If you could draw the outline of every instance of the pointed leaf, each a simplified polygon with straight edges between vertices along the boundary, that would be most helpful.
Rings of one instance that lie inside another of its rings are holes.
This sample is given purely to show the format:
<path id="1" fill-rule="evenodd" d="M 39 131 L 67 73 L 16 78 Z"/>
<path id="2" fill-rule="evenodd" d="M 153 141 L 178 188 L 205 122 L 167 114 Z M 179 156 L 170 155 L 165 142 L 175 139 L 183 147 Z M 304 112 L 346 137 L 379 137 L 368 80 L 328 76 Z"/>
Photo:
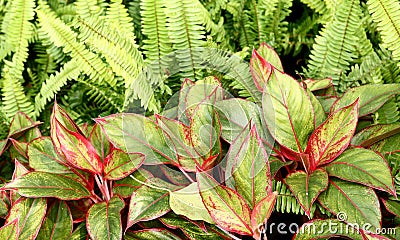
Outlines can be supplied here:
<path id="1" fill-rule="evenodd" d="M 165 136 L 160 128 L 151 120 L 141 115 L 133 114 L 118 114 L 102 118 L 94 119 L 100 125 L 110 141 L 118 148 L 126 152 L 140 152 L 146 156 L 145 164 L 177 163 L 177 157 L 175 149 L 170 146 L 167 142 L 171 140 L 165 138 Z"/>
<path id="2" fill-rule="evenodd" d="M 41 124 L 39 123 L 41 122 L 35 122 L 26 114 L 22 112 L 17 112 L 17 113 L 13 118 L 10 124 L 8 138 L 12 138 L 17 139 L 21 137 L 25 132 Z"/>
<path id="3" fill-rule="evenodd" d="M 16 240 L 18 235 L 17 236 L 18 230 L 18 219 L 14 219 L 16 220 L 10 222 L 6 224 L 0 228 L 0 239 L 15 240 Z"/>
<path id="4" fill-rule="evenodd" d="M 320 102 L 314 95 L 311 91 L 307 89 L 307 93 L 309 97 L 313 107 L 314 113 L 314 125 L 316 129 L 321 123 L 323 123 L 326 119 L 326 117 L 324 109 Z"/>
<path id="5" fill-rule="evenodd" d="M 38 233 L 41 226 L 46 213 L 47 206 L 46 199 L 42 198 L 30 199 L 25 198 L 21 198 L 16 202 L 15 202 L 11 209 L 8 217 L 7 218 L 6 223 L 13 222 L 11 221 L 18 220 L 18 239 L 35 239 Z"/>
<path id="6" fill-rule="evenodd" d="M 365 128 L 356 134 L 354 136 L 351 141 L 351 144 L 354 145 L 364 147 L 368 147 L 379 141 L 392 136 L 400 132 L 400 124 L 396 123 L 395 124 L 373 125 Z"/>
<path id="7" fill-rule="evenodd" d="M 264 92 L 265 87 L 266 83 L 269 79 L 271 76 L 273 70 L 272 69 L 273 66 L 269 63 L 262 57 L 260 55 L 256 50 L 253 50 L 252 56 L 250 60 L 250 68 L 252 75 L 253 81 L 257 88 L 260 92 Z"/>
<path id="8" fill-rule="evenodd" d="M 268 62 L 277 69 L 283 72 L 283 67 L 280 59 L 279 56 L 273 48 L 265 43 L 261 43 L 258 49 L 257 48 L 257 53 L 267 62 Z"/>
<path id="9" fill-rule="evenodd" d="M 169 202 L 171 209 L 177 214 L 187 217 L 192 220 L 202 220 L 212 224 L 214 223 L 203 203 L 198 188 L 197 183 L 193 183 L 188 186 L 177 191 L 170 192 L 170 197 Z"/>
<path id="10" fill-rule="evenodd" d="M 311 169 L 314 170 L 319 166 L 331 162 L 347 148 L 354 133 L 356 128 L 358 117 L 358 100 L 352 104 L 339 110 L 328 117 L 326 121 L 319 126 L 313 133 L 310 138 L 308 143 L 307 152 L 310 157 Z"/>
<path id="11" fill-rule="evenodd" d="M 329 185 L 326 191 L 321 194 L 318 199 L 320 203 L 327 209 L 334 214 L 339 214 L 341 219 L 350 224 L 358 224 L 358 226 L 362 226 L 365 224 L 371 224 L 372 227 L 380 228 L 381 214 L 378 197 L 374 191 L 370 188 L 357 184 L 334 179 L 329 179 Z"/>
<path id="12" fill-rule="evenodd" d="M 63 200 L 75 200 L 90 197 L 90 192 L 80 183 L 72 178 L 57 174 L 53 174 L 44 172 L 30 172 L 14 180 L 8 184 L 3 187 L 6 189 L 17 189 L 19 194 L 26 197 L 54 197 Z"/>
<path id="13" fill-rule="evenodd" d="M 257 203 L 252 211 L 251 218 L 251 223 L 253 231 L 253 237 L 258 240 L 261 234 L 259 230 L 262 225 L 266 224 L 273 210 L 274 210 L 278 192 L 273 192 Z"/>
<path id="14" fill-rule="evenodd" d="M 137 222 L 144 221 L 152 220 L 157 218 L 165 214 L 171 210 L 169 203 L 169 192 L 166 190 L 152 188 L 148 186 L 144 185 L 133 192 L 130 202 L 128 216 L 127 229 Z"/>
<path id="15" fill-rule="evenodd" d="M 360 148 L 355 148 L 353 149 L 349 149 L 343 152 L 337 159 L 326 166 L 325 168 L 329 175 L 337 177 L 344 180 L 354 182 L 391 193 L 395 196 L 396 192 L 392 177 L 391 172 L 384 158 L 373 151 Z"/>
<path id="16" fill-rule="evenodd" d="M 310 211 L 313 204 L 320 194 L 322 192 L 328 187 L 328 175 L 325 171 L 321 169 L 317 169 L 317 170 L 313 172 L 308 174 L 302 171 L 297 171 L 288 175 L 285 180 L 285 182 L 307 215 L 310 217 Z"/>
<path id="17" fill-rule="evenodd" d="M 110 180 L 118 180 L 126 177 L 135 171 L 141 166 L 145 159 L 144 155 L 140 153 L 126 153 L 121 150 L 117 149 L 113 149 L 109 155 L 108 155 L 104 161 L 104 178 Z"/>
<path id="18" fill-rule="evenodd" d="M 382 201 L 384 204 L 384 205 L 388 211 L 398 217 L 400 217 L 400 201 L 389 199 L 382 199 Z"/>
<path id="19" fill-rule="evenodd" d="M 333 86 L 332 80 L 331 78 L 327 78 L 325 79 L 317 79 L 319 80 L 312 79 L 308 79 L 304 80 L 304 82 L 309 90 L 311 91 L 315 91 L 325 89 L 330 87 Z"/>
<path id="20" fill-rule="evenodd" d="M 314 129 L 312 122 L 314 122 L 314 111 L 309 97 L 303 87 L 294 79 L 288 75 L 281 72 L 278 70 L 274 69 L 271 77 L 267 83 L 262 103 L 265 122 L 270 132 L 277 142 L 289 149 L 295 152 L 303 152 L 307 145 L 308 138 Z"/>
<path id="21" fill-rule="evenodd" d="M 323 239 L 329 239 L 333 237 L 348 237 L 354 240 L 365 240 L 358 231 L 350 226 L 336 219 L 327 219 L 323 220 L 317 219 L 306 223 L 302 225 L 293 238 L 295 240 Z"/>
<path id="22" fill-rule="evenodd" d="M 400 93 L 400 84 L 388 84 L 372 85 L 371 84 L 349 89 L 332 107 L 331 113 L 341 108 L 354 102 L 359 97 L 359 117 L 367 115 L 374 112 L 380 108 L 384 103 L 395 95 Z"/>
<path id="23" fill-rule="evenodd" d="M 275 177 L 275 176 L 282 167 L 290 165 L 293 162 L 291 161 L 283 162 L 282 160 L 278 158 L 273 156 L 269 156 L 268 163 L 269 161 L 271 176 L 272 178 Z"/>
<path id="24" fill-rule="evenodd" d="M 86 226 L 90 236 L 93 239 L 118 240 L 122 239 L 122 224 L 120 211 L 124 208 L 125 204 L 117 195 L 116 197 L 111 198 L 109 202 L 102 202 L 94 204 L 89 210 L 87 214 Z"/>
<path id="25" fill-rule="evenodd" d="M 125 240 L 152 240 L 156 239 L 161 240 L 180 240 L 182 239 L 169 231 L 165 229 L 157 229 L 153 228 L 151 229 L 146 229 L 135 231 L 130 231 L 125 234 L 124 237 Z"/>
<path id="26" fill-rule="evenodd" d="M 219 184 L 206 173 L 197 172 L 197 179 L 202 199 L 204 204 L 215 223 L 225 230 L 237 233 L 243 235 L 252 235 L 252 230 L 250 226 L 250 217 L 251 213 L 249 208 L 244 199 L 235 191 Z"/>
<path id="27" fill-rule="evenodd" d="M 267 162 L 268 156 L 254 125 L 250 129 L 250 132 L 248 126 L 238 137 L 231 146 L 227 158 L 227 170 L 225 176 L 227 182 L 231 176 L 235 182 L 235 186 L 238 192 L 246 201 L 250 208 L 252 208 L 262 199 L 271 193 L 272 181 L 268 161 Z"/>
<path id="28" fill-rule="evenodd" d="M 82 135 L 78 133 L 70 131 L 60 124 L 60 122 L 56 121 L 54 126 L 56 135 L 57 136 L 53 137 L 52 136 L 53 142 L 59 142 L 55 146 L 59 145 L 58 151 L 64 156 L 66 161 L 76 168 L 84 170 L 92 173 L 97 174 L 101 173 L 103 167 L 99 156 L 91 143 Z"/>
<path id="29" fill-rule="evenodd" d="M 47 213 L 44 221 L 38 235 L 36 239 L 41 240 L 39 239 L 48 240 L 69 239 L 73 229 L 73 220 L 68 205 L 63 201 L 56 201 L 50 208 Z"/>
<path id="30" fill-rule="evenodd" d="M 36 139 L 29 143 L 27 153 L 29 160 L 29 164 L 34 170 L 52 173 L 57 173 L 61 174 L 66 173 L 71 173 L 71 172 L 66 165 L 65 160 L 61 159 L 54 150 L 54 146 L 50 138 L 46 137 L 42 137 Z"/>
<path id="31" fill-rule="evenodd" d="M 134 191 L 135 191 L 144 184 L 140 183 L 143 182 L 146 182 L 147 179 L 154 178 L 154 176 L 149 172 L 143 169 L 140 169 L 136 171 L 131 175 L 135 178 L 133 178 L 129 177 L 118 180 L 113 183 L 113 189 L 112 189 L 114 194 L 118 195 L 123 198 L 130 198 Z M 139 182 L 134 179 L 138 179 L 138 180 L 142 182 Z"/>
<path id="32" fill-rule="evenodd" d="M 88 138 L 88 139 L 96 150 L 101 159 L 104 160 L 109 153 L 110 153 L 110 149 L 111 145 L 106 136 L 99 125 L 95 124 L 92 129 Z"/>

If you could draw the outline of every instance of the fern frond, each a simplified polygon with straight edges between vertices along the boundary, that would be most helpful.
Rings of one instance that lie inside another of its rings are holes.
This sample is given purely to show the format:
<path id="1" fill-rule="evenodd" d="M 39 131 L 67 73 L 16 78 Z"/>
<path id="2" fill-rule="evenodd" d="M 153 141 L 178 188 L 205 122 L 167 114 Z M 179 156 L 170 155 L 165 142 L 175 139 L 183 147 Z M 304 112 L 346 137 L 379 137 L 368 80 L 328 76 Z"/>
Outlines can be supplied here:
<path id="1" fill-rule="evenodd" d="M 74 26 L 80 30 L 78 37 L 80 40 L 88 45 L 97 52 L 101 53 L 109 64 L 114 72 L 119 76 L 124 78 L 126 88 L 130 86 L 140 72 L 143 62 L 141 54 L 138 50 L 136 45 L 135 45 L 127 34 L 120 35 L 114 24 L 109 25 L 97 17 L 91 17 L 87 19 L 78 18 Z"/>
<path id="2" fill-rule="evenodd" d="M 140 0 L 133 0 L 128 2 L 128 12 L 131 17 L 133 21 L 134 29 L 134 35 L 137 37 L 139 46 L 142 47 L 143 43 L 142 41 L 144 38 L 142 33 L 141 24 L 142 24 L 141 20 L 142 18 L 141 13 L 141 9 L 140 5 L 142 1 Z"/>
<path id="3" fill-rule="evenodd" d="M 301 0 L 301 2 L 302 2 L 308 6 L 310 8 L 319 14 L 324 15 L 329 13 L 329 8 L 327 8 L 326 3 L 324 1 L 318 0 Z"/>
<path id="4" fill-rule="evenodd" d="M 5 61 L 6 64 L 3 70 L 2 89 L 2 100 L 3 110 L 8 118 L 11 119 L 19 110 L 27 114 L 31 117 L 34 117 L 33 112 L 34 108 L 30 100 L 25 94 L 23 87 L 20 81 L 11 74 L 10 75 L 9 69 L 15 67 L 12 62 Z"/>
<path id="5" fill-rule="evenodd" d="M 176 60 L 182 77 L 185 78 L 197 79 L 198 75 L 196 69 L 199 64 L 198 62 L 195 49 L 204 46 L 205 42 L 204 39 L 205 31 L 200 17 L 196 8 L 196 2 L 199 0 L 169 0 L 165 1 L 167 20 L 167 25 L 170 41 L 172 42 L 172 46 L 175 53 Z"/>
<path id="6" fill-rule="evenodd" d="M 65 54 L 70 54 L 73 60 L 74 60 L 84 73 L 91 77 L 92 81 L 103 83 L 103 82 L 107 83 L 111 86 L 115 86 L 116 82 L 114 76 L 108 67 L 99 57 L 99 56 L 90 51 L 81 43 L 77 39 L 77 34 L 71 30 L 68 26 L 55 16 L 55 14 L 40 0 L 40 7 L 37 11 L 39 22 L 42 29 L 57 47 L 62 47 Z"/>
<path id="7" fill-rule="evenodd" d="M 106 20 L 107 24 L 112 25 L 114 29 L 118 34 L 123 36 L 125 38 L 132 41 L 132 44 L 135 45 L 135 38 L 132 18 L 129 15 L 127 8 L 123 5 L 122 0 L 111 0 L 111 2 L 108 7 L 106 13 Z"/>
<path id="8" fill-rule="evenodd" d="M 378 56 L 379 54 L 380 58 L 385 60 L 383 65 L 381 66 L 381 70 L 382 76 L 384 83 L 400 83 L 400 68 L 397 64 L 398 62 L 393 60 L 392 57 L 391 52 L 387 50 L 382 48 L 379 52 L 378 50 Z"/>
<path id="9" fill-rule="evenodd" d="M 310 60 L 308 64 L 309 74 L 313 77 L 321 78 L 332 77 L 334 85 L 338 85 L 341 77 L 348 70 L 351 63 L 356 57 L 355 52 L 356 52 L 357 36 L 361 15 L 359 0 L 349 0 L 340 5 L 336 11 L 332 21 L 327 23 L 325 27 L 317 38 L 310 55 Z"/>
<path id="10" fill-rule="evenodd" d="M 51 75 L 43 84 L 38 95 L 35 98 L 35 113 L 38 115 L 44 108 L 47 103 L 54 98 L 55 94 L 57 94 L 63 86 L 65 86 L 69 80 L 77 79 L 80 73 L 80 70 L 75 61 L 71 61 L 65 64 L 64 64 L 62 69 L 57 73 L 55 75 Z"/>
<path id="11" fill-rule="evenodd" d="M 368 9 L 372 15 L 373 20 L 377 23 L 377 27 L 380 32 L 383 44 L 384 47 L 392 51 L 393 59 L 399 61 L 400 59 L 400 47 L 399 49 L 400 41 L 400 1 L 382 0 L 368 0 L 367 5 L 368 5 Z"/>
<path id="12" fill-rule="evenodd" d="M 103 15 L 108 4 L 103 0 L 77 0 L 75 3 L 77 15 L 81 17 L 82 18 L 87 18 L 93 16 L 99 16 Z"/>
<path id="13" fill-rule="evenodd" d="M 3 106 L 0 105 L 0 139 L 5 139 L 7 136 L 8 135 L 10 122 L 5 113 L 3 109 Z"/>
<path id="14" fill-rule="evenodd" d="M 1 32 L 4 34 L 1 42 L 0 53 L 0 61 L 4 59 L 8 55 L 12 52 L 19 52 L 20 54 L 23 52 L 27 52 L 28 41 L 33 35 L 33 24 L 29 21 L 33 20 L 34 16 L 35 0 L 14 0 L 9 2 L 7 6 L 8 8 L 4 16 L 1 28 Z M 17 56 L 15 60 L 20 66 L 26 59 L 23 56 Z"/>
<path id="15" fill-rule="evenodd" d="M 400 118 L 400 114 L 399 109 L 396 102 L 394 98 L 392 98 L 387 102 L 377 111 L 376 116 L 377 114 L 377 119 L 376 123 L 383 124 L 389 124 L 393 123 L 398 122 Z"/>

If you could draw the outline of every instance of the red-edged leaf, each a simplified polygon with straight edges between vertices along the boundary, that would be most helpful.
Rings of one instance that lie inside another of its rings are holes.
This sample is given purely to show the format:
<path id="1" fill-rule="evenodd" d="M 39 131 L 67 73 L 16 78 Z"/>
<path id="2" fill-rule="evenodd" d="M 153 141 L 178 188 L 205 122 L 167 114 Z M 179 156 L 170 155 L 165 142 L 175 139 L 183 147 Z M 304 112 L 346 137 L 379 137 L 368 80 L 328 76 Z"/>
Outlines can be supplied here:
<path id="1" fill-rule="evenodd" d="M 290 174 L 286 177 L 285 182 L 303 209 L 306 215 L 310 217 L 310 211 L 313 204 L 320 194 L 322 192 L 328 187 L 328 176 L 327 172 L 321 169 L 317 169 L 317 170 L 313 172 L 308 174 L 303 171 L 297 171 Z"/>
<path id="2" fill-rule="evenodd" d="M 47 206 L 46 199 L 42 198 L 38 198 L 34 199 L 30 198 L 21 198 L 14 203 L 6 220 L 6 224 L 7 223 L 11 222 L 17 219 L 18 223 L 18 239 L 35 239 L 38 233 L 41 226 L 46 213 Z"/>
<path id="3" fill-rule="evenodd" d="M 207 173 L 197 172 L 197 180 L 203 202 L 214 222 L 222 228 L 229 231 L 244 235 L 252 235 L 252 232 L 250 220 L 251 212 L 245 200 L 235 191 L 218 183 L 210 176 Z"/>
<path id="4" fill-rule="evenodd" d="M 353 145 L 360 146 L 367 148 L 375 143 L 387 138 L 388 138 L 400 132 L 400 124 L 396 123 L 397 124 L 385 124 L 373 125 L 365 128 L 356 134 L 354 136 L 351 141 L 352 146 Z"/>
<path id="5" fill-rule="evenodd" d="M 17 112 L 17 113 L 13 118 L 10 124 L 8 138 L 18 139 L 27 131 L 31 129 L 36 127 L 42 123 L 38 122 L 35 122 L 26 114 L 22 112 Z"/>
<path id="6" fill-rule="evenodd" d="M 134 231 L 129 231 L 124 235 L 124 239 L 127 240 L 151 240 L 155 239 L 160 240 L 181 240 L 181 238 L 166 229 L 156 228 L 149 228 L 151 229 L 146 229 Z"/>
<path id="7" fill-rule="evenodd" d="M 133 173 L 132 175 L 134 178 L 129 177 L 118 180 L 113 183 L 113 193 L 118 195 L 124 198 L 130 198 L 134 191 L 135 191 L 140 187 L 143 185 L 142 182 L 146 182 L 147 179 L 154 178 L 154 176 L 148 171 L 141 168 Z"/>
<path id="8" fill-rule="evenodd" d="M 274 68 L 271 76 L 266 85 L 262 103 L 264 119 L 269 131 L 276 141 L 290 150 L 296 153 L 303 153 L 306 149 L 309 136 L 314 131 L 314 124 L 309 124 L 315 122 L 315 116 L 312 103 L 305 89 L 300 84 L 300 83 L 288 75 L 281 72 Z"/>
<path id="9" fill-rule="evenodd" d="M 308 240 L 313 239 L 311 240 L 322 239 L 330 239 L 334 237 L 337 239 L 340 237 L 347 237 L 345 238 L 339 238 L 342 239 L 365 240 L 358 231 L 351 226 L 343 222 L 336 219 L 316 219 L 302 225 L 300 229 L 298 229 L 292 240 Z"/>
<path id="10" fill-rule="evenodd" d="M 263 92 L 265 87 L 266 82 L 268 81 L 271 75 L 272 71 L 272 65 L 269 63 L 262 57 L 260 55 L 256 50 L 253 50 L 251 59 L 250 60 L 250 68 L 252 75 L 254 83 L 258 89 L 259 91 Z"/>
<path id="11" fill-rule="evenodd" d="M 105 133 L 102 131 L 101 127 L 97 124 L 95 124 L 92 129 L 88 138 L 88 139 L 97 151 L 98 154 L 103 161 L 109 153 L 111 149 L 111 145 L 107 138 L 106 137 Z"/>
<path id="12" fill-rule="evenodd" d="M 385 207 L 389 212 L 393 214 L 397 217 L 400 217 L 400 201 L 396 200 L 388 199 L 382 199 L 382 203 L 383 202 Z"/>
<path id="13" fill-rule="evenodd" d="M 251 223 L 253 231 L 253 235 L 254 239 L 260 239 L 261 232 L 260 231 L 260 227 L 266 223 L 274 209 L 278 193 L 279 192 L 273 192 L 257 203 L 252 211 L 251 218 Z"/>
<path id="14" fill-rule="evenodd" d="M 312 134 L 309 140 L 306 153 L 308 153 L 310 157 L 311 171 L 315 170 L 319 166 L 331 162 L 345 150 L 348 146 L 357 126 L 358 116 L 358 99 L 354 103 L 335 112 L 330 115 L 325 122 L 320 125 Z"/>
<path id="15" fill-rule="evenodd" d="M 330 87 L 333 86 L 332 80 L 331 78 L 328 78 L 324 79 L 308 79 L 304 80 L 304 82 L 309 90 L 311 91 L 315 91 L 325 89 Z"/>
<path id="16" fill-rule="evenodd" d="M 145 159 L 144 155 L 140 153 L 126 153 L 119 149 L 113 149 L 109 155 L 106 158 L 104 162 L 104 178 L 110 180 L 118 180 L 126 177 L 135 171 L 141 166 Z"/>
<path id="17" fill-rule="evenodd" d="M 21 142 L 14 139 L 10 138 L 10 140 L 12 143 L 14 147 L 18 152 L 20 155 L 27 159 L 28 157 L 26 151 L 27 151 L 27 147 L 28 143 Z"/>
<path id="18" fill-rule="evenodd" d="M 18 219 L 16 219 L 6 224 L 0 228 L 0 239 L 9 240 L 15 240 L 17 239 L 18 227 Z"/>
<path id="19" fill-rule="evenodd" d="M 267 162 L 268 157 L 267 153 L 256 129 L 255 125 L 251 125 L 250 127 L 246 127 L 233 143 L 226 158 L 227 164 L 225 177 L 227 182 L 232 180 L 228 178 L 234 177 L 235 187 L 240 195 L 245 199 L 250 208 L 252 208 L 262 199 L 271 194 L 272 182 L 268 161 Z"/>
<path id="20" fill-rule="evenodd" d="M 14 161 L 15 165 L 14 170 L 12 178 L 12 180 L 14 180 L 23 175 L 30 172 L 29 171 L 23 164 L 22 164 L 17 160 Z"/>
<path id="21" fill-rule="evenodd" d="M 30 197 L 54 197 L 63 200 L 74 200 L 82 198 L 86 198 L 90 197 L 90 192 L 79 182 L 72 178 L 57 174 L 48 173 L 44 172 L 30 172 L 17 178 L 3 187 L 8 190 L 12 189 L 17 189 L 19 194 L 23 196 Z"/>
<path id="22" fill-rule="evenodd" d="M 152 188 L 146 185 L 143 185 L 134 192 L 131 197 L 128 216 L 127 229 L 137 222 L 143 221 L 147 221 L 155 219 L 165 214 L 171 210 L 169 203 L 169 192 L 166 188 L 166 190 Z"/>
<path id="23" fill-rule="evenodd" d="M 257 52 L 260 56 L 277 69 L 281 71 L 283 71 L 283 67 L 280 59 L 279 56 L 273 48 L 267 44 L 263 42 L 263 44 L 262 42 L 257 50 Z"/>
<path id="24" fill-rule="evenodd" d="M 125 205 L 124 201 L 117 196 L 115 196 L 108 202 L 102 202 L 94 204 L 89 210 L 87 214 L 86 224 L 88 232 L 91 238 L 95 240 L 99 239 L 103 240 L 118 240 L 122 239 L 122 230 L 121 211 Z"/>
<path id="25" fill-rule="evenodd" d="M 67 204 L 63 201 L 55 201 L 50 207 L 47 213 L 44 221 L 40 229 L 39 233 L 37 237 L 38 240 L 43 239 L 54 240 L 65 239 L 69 239 L 73 229 L 73 221 L 71 213 L 69 208 Z"/>

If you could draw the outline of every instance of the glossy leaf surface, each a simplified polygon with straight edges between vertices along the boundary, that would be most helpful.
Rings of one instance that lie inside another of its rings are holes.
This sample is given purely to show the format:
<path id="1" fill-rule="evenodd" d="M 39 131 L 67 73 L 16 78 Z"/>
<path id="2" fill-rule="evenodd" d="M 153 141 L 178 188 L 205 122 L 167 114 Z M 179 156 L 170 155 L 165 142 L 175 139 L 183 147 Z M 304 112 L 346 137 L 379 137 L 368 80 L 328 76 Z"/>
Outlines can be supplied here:
<path id="1" fill-rule="evenodd" d="M 121 150 L 117 149 L 113 149 L 109 155 L 105 158 L 104 163 L 104 178 L 110 180 L 118 180 L 126 177 L 135 171 L 141 166 L 145 159 L 144 155 L 140 153 L 126 153 Z"/>
<path id="2" fill-rule="evenodd" d="M 69 239 L 73 229 L 73 220 L 68 205 L 63 201 L 56 201 L 50 208 L 47 213 L 43 223 L 38 234 L 37 239 L 50 240 L 56 240 Z"/>

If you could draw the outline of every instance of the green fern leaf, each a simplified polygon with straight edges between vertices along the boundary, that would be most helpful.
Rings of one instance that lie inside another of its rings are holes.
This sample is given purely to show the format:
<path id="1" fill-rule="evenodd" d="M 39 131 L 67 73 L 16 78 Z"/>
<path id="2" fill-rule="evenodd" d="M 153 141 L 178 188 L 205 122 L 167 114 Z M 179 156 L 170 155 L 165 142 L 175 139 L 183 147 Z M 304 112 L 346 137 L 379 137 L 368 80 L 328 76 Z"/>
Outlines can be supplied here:
<path id="1" fill-rule="evenodd" d="M 77 14 L 82 18 L 87 18 L 93 16 L 99 16 L 103 15 L 108 4 L 103 0 L 78 0 L 75 2 L 76 10 Z"/>
<path id="2" fill-rule="evenodd" d="M 374 22 L 376 22 L 382 38 L 383 46 L 391 51 L 392 51 L 393 59 L 399 61 L 400 59 L 400 47 L 399 49 L 400 41 L 400 1 L 382 0 L 367 0 L 368 8 L 372 15 Z"/>

